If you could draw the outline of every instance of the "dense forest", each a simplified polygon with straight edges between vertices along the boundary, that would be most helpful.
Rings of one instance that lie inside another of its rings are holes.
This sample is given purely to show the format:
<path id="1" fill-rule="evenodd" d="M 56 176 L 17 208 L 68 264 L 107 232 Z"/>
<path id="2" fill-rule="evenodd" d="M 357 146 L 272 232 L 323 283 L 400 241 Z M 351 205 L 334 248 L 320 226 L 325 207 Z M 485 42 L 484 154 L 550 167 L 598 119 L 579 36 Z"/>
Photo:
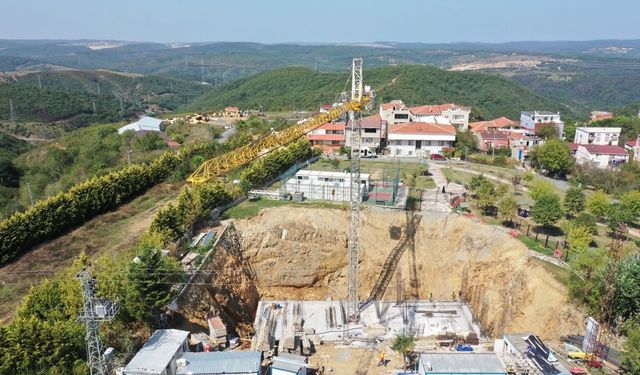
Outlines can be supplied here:
<path id="1" fill-rule="evenodd" d="M 408 105 L 454 102 L 472 107 L 474 117 L 488 119 L 503 116 L 518 118 L 520 111 L 537 108 L 562 112 L 570 116 L 574 114 L 569 108 L 535 93 L 523 86 L 501 77 L 482 73 L 451 72 L 428 66 L 405 65 L 369 69 L 364 71 L 365 83 L 376 89 L 379 102 L 401 99 Z M 244 108 L 257 108 L 261 106 L 266 110 L 317 109 L 320 103 L 332 103 L 340 92 L 347 90 L 346 84 L 349 74 L 318 73 L 306 68 L 285 68 L 258 74 L 214 89 L 195 100 L 182 110 L 216 110 L 232 104 Z"/>

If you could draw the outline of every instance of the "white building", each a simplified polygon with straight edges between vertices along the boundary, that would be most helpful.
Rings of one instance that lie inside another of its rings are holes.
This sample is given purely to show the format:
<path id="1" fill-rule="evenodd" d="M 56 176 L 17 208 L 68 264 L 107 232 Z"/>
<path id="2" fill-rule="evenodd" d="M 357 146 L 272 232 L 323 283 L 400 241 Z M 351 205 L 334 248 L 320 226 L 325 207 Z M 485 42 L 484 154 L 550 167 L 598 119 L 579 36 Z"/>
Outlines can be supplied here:
<path id="1" fill-rule="evenodd" d="M 454 103 L 446 103 L 448 104 L 432 105 L 427 105 L 409 108 L 413 116 L 413 121 L 420 122 L 424 122 L 447 123 L 453 125 L 462 130 L 466 130 L 469 126 L 469 121 L 470 109 L 466 107 L 458 105 Z"/>
<path id="2" fill-rule="evenodd" d="M 524 112 L 521 112 L 520 126 L 534 133 L 540 125 L 545 124 L 554 124 L 558 132 L 558 134 L 561 138 L 564 134 L 564 122 L 561 120 L 559 112 L 535 111 L 528 111 Z"/>
<path id="3" fill-rule="evenodd" d="M 172 329 L 161 330 L 156 330 L 150 338 L 136 354 L 123 370 L 123 375 L 176 375 L 177 367 L 176 361 L 181 357 L 183 352 L 189 351 L 187 339 L 190 332 Z"/>
<path id="4" fill-rule="evenodd" d="M 215 352 L 184 353 L 181 358 L 177 360 L 177 375 L 226 375 L 230 374 L 243 375 L 262 375 L 261 367 L 262 357 L 262 352 L 222 352 L 218 351 Z"/>
<path id="5" fill-rule="evenodd" d="M 441 154 L 444 148 L 453 147 L 456 137 L 456 131 L 455 127 L 451 125 L 437 124 L 418 122 L 412 122 L 410 123 L 398 124 L 390 125 L 388 132 L 388 144 L 387 148 L 392 156 L 410 157 L 427 157 L 431 154 Z"/>
<path id="6" fill-rule="evenodd" d="M 634 148 L 634 160 L 638 162 L 640 162 L 640 135 L 638 135 L 636 141 Z"/>
<path id="7" fill-rule="evenodd" d="M 307 363 L 308 361 L 306 357 L 287 353 L 281 353 L 277 356 L 273 357 L 273 362 L 271 366 L 271 375 L 307 375 Z"/>
<path id="8" fill-rule="evenodd" d="M 155 131 L 159 132 L 162 131 L 161 124 L 163 120 L 150 117 L 144 116 L 137 121 L 124 126 L 118 129 L 118 133 L 121 134 L 128 130 L 132 130 L 135 132 L 143 130 L 144 131 Z"/>
<path id="9" fill-rule="evenodd" d="M 305 198 L 311 200 L 316 200 L 339 201 L 346 202 L 350 201 L 350 182 L 351 174 L 347 172 L 315 171 L 311 170 L 299 170 L 295 176 L 287 181 L 285 185 L 285 189 L 287 193 L 303 193 Z M 369 174 L 360 174 L 362 198 L 369 191 Z"/>
<path id="10" fill-rule="evenodd" d="M 625 149 L 617 146 L 609 145 L 603 145 L 589 144 L 587 145 L 578 145 L 575 157 L 578 164 L 582 165 L 593 164 L 599 168 L 615 168 L 629 161 L 629 154 Z"/>
<path id="11" fill-rule="evenodd" d="M 621 127 L 577 127 L 575 132 L 574 143 L 579 144 L 613 145 L 617 145 L 620 139 Z"/>
<path id="12" fill-rule="evenodd" d="M 410 110 L 404 104 L 401 100 L 394 100 L 390 102 L 382 104 L 379 109 L 379 113 L 382 119 L 389 124 L 406 123 L 412 121 L 412 114 Z"/>
<path id="13" fill-rule="evenodd" d="M 361 127 L 361 147 L 367 147 L 372 150 L 375 150 L 378 154 L 385 145 L 387 126 L 387 121 L 383 120 L 379 113 L 375 115 L 369 116 L 362 118 L 360 123 Z M 345 140 L 346 146 L 351 147 L 351 139 L 350 122 L 348 122 L 346 126 L 346 138 Z"/>

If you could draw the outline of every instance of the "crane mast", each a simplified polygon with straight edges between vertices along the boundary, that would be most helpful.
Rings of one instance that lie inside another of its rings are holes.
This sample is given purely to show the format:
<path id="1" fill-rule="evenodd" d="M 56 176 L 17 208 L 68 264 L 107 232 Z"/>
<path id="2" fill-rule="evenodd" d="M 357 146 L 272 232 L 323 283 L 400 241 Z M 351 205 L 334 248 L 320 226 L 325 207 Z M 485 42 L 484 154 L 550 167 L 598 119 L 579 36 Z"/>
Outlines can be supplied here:
<path id="1" fill-rule="evenodd" d="M 362 196 L 361 189 L 360 162 L 361 131 L 360 120 L 360 112 L 353 111 L 349 111 L 350 129 L 351 156 L 350 167 L 351 172 L 350 187 L 350 227 L 348 241 L 348 299 L 349 317 L 351 321 L 358 321 L 360 312 L 358 295 L 359 279 L 360 225 L 360 201 Z M 354 58 L 352 66 L 352 82 L 351 101 L 361 101 L 363 94 L 362 69 L 362 58 Z"/>

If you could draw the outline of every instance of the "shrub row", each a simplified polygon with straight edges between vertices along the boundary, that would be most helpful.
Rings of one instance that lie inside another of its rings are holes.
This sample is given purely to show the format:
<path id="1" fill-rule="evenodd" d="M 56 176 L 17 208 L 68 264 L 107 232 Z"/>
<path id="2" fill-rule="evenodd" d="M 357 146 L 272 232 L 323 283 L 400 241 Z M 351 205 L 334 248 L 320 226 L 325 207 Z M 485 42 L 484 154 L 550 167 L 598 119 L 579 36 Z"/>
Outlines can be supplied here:
<path id="1" fill-rule="evenodd" d="M 151 225 L 151 231 L 161 234 L 166 241 L 174 241 L 181 237 L 195 221 L 198 218 L 203 216 L 212 209 L 223 205 L 233 200 L 233 194 L 227 191 L 222 184 L 203 184 L 192 189 L 183 191 L 179 196 L 177 204 L 170 204 L 158 212 Z M 240 179 L 240 186 L 244 192 L 251 188 L 266 183 L 292 166 L 295 162 L 309 158 L 312 152 L 311 146 L 307 140 L 300 140 L 284 148 L 278 149 L 255 161 L 242 171 Z"/>
<path id="2" fill-rule="evenodd" d="M 245 192 L 252 188 L 268 183 L 272 179 L 285 171 L 293 165 L 296 161 L 308 159 L 312 154 L 312 149 L 308 140 L 302 139 L 285 148 L 278 149 L 259 159 L 254 162 L 248 167 L 243 170 L 240 176 L 240 187 Z"/>
<path id="3" fill-rule="evenodd" d="M 36 204 L 25 212 L 18 212 L 0 223 L 0 266 L 25 252 L 31 247 L 61 234 L 84 223 L 88 219 L 105 212 L 140 194 L 169 176 L 180 164 L 196 155 L 211 157 L 219 148 L 213 144 L 202 144 L 185 149 L 179 153 L 168 152 L 149 164 L 132 166 L 97 177 L 92 178 L 76 185 L 67 191 L 59 193 Z"/>

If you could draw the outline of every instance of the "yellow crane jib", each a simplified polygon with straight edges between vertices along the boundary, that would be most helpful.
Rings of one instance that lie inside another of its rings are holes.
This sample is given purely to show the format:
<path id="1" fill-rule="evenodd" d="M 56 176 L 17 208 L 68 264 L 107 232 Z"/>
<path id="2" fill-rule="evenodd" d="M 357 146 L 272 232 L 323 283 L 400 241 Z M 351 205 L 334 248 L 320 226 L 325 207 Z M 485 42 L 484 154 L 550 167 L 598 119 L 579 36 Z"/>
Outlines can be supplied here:
<path id="1" fill-rule="evenodd" d="M 302 122 L 289 127 L 281 131 L 273 133 L 254 142 L 208 160 L 200 165 L 187 180 L 190 184 L 197 185 L 209 181 L 219 176 L 256 159 L 278 148 L 286 145 L 326 123 L 333 121 L 349 111 L 361 111 L 364 107 L 371 99 L 369 95 L 363 95 L 362 100 L 358 101 L 348 101 L 326 112 L 321 113 Z"/>

